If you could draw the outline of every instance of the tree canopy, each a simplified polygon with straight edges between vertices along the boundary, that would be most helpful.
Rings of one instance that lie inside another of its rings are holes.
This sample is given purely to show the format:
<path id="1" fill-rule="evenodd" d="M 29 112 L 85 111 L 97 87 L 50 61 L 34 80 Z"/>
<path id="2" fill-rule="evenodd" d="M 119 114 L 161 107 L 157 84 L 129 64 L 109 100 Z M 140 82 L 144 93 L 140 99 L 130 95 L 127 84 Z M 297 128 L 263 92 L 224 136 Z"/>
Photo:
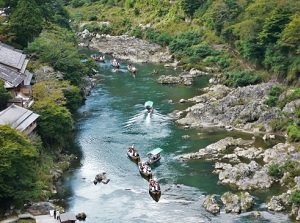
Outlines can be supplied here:
<path id="1" fill-rule="evenodd" d="M 38 152 L 37 150 L 26 137 L 22 135 L 14 129 L 7 125 L 3 125 L 5 126 L 0 126 L 0 202 L 4 200 L 13 201 L 17 203 L 21 203 L 32 199 L 35 197 L 37 188 L 35 184 L 36 180 L 35 169 L 35 163 L 38 156 Z"/>

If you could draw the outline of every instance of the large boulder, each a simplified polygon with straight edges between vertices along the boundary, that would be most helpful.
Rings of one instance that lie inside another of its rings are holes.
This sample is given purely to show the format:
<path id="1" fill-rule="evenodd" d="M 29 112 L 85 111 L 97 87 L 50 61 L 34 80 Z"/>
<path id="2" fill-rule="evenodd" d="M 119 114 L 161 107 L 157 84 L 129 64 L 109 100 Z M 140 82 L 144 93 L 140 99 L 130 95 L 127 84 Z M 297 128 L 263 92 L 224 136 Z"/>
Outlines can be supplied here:
<path id="1" fill-rule="evenodd" d="M 95 176 L 94 184 L 96 185 L 98 183 L 103 182 L 101 183 L 106 184 L 111 180 L 109 179 L 108 179 L 105 172 L 101 173 L 100 173 Z"/>
<path id="2" fill-rule="evenodd" d="M 203 206 L 207 211 L 211 213 L 216 214 L 220 212 L 220 207 L 218 203 L 217 204 L 216 196 L 214 195 L 207 195 L 204 200 L 203 205 Z"/>
<path id="3" fill-rule="evenodd" d="M 227 213 L 231 212 L 235 213 L 239 213 L 247 211 L 251 209 L 254 203 L 254 198 L 247 192 L 243 192 L 239 194 L 234 194 L 230 192 L 225 192 L 221 197 L 221 199 L 225 206 L 225 210 Z"/>

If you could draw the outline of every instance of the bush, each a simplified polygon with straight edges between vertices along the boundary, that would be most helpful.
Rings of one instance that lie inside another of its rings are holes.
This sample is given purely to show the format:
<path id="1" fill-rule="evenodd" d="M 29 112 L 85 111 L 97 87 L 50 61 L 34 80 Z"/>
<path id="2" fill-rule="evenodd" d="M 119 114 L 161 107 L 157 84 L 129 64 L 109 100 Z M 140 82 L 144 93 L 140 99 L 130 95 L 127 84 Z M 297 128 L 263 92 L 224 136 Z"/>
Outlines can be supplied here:
<path id="1" fill-rule="evenodd" d="M 288 126 L 287 129 L 288 141 L 291 142 L 299 142 L 300 140 L 300 129 L 296 124 L 292 124 Z"/>
<path id="2" fill-rule="evenodd" d="M 289 203 L 294 203 L 298 205 L 300 205 L 300 191 L 298 190 L 294 190 L 296 191 L 293 191 L 291 195 L 289 197 Z"/>
<path id="3" fill-rule="evenodd" d="M 85 3 L 85 1 L 83 0 L 72 0 L 71 5 L 73 8 L 78 8 L 84 5 Z"/>
<path id="4" fill-rule="evenodd" d="M 282 121 L 282 119 L 278 120 L 272 120 L 270 123 L 270 125 L 272 129 L 272 131 L 286 131 L 286 130 L 288 126 L 291 122 L 291 120 L 287 118 L 283 119 Z"/>
<path id="5" fill-rule="evenodd" d="M 270 165 L 268 171 L 268 175 L 271 176 L 272 176 L 278 179 L 282 178 L 284 174 L 284 169 L 277 163 Z"/>
<path id="6" fill-rule="evenodd" d="M 276 96 L 270 96 L 264 101 L 264 105 L 265 104 L 271 107 L 275 107 L 277 103 L 278 99 L 278 97 Z"/>
<path id="7" fill-rule="evenodd" d="M 88 18 L 89 21 L 97 21 L 97 16 L 95 15 L 90 15 Z"/>
<path id="8" fill-rule="evenodd" d="M 226 80 L 224 82 L 225 85 L 233 87 L 240 87 L 247 86 L 253 84 L 257 84 L 261 82 L 262 78 L 253 70 L 248 70 L 240 72 L 236 71 L 235 71 L 228 75 Z"/>

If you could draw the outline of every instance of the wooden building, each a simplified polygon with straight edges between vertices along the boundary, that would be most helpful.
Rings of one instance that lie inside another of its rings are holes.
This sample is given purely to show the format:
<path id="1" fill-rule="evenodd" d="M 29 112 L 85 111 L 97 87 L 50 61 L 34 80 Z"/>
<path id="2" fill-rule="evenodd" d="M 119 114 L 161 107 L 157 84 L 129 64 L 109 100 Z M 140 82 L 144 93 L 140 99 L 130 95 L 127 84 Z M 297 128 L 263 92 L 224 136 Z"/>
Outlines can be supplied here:
<path id="1" fill-rule="evenodd" d="M 39 116 L 39 115 L 25 108 L 13 104 L 1 112 L 0 113 L 0 125 L 9 125 L 13 128 L 17 130 L 27 136 L 28 135 L 33 132 L 36 127 L 37 126 L 36 121 Z"/>

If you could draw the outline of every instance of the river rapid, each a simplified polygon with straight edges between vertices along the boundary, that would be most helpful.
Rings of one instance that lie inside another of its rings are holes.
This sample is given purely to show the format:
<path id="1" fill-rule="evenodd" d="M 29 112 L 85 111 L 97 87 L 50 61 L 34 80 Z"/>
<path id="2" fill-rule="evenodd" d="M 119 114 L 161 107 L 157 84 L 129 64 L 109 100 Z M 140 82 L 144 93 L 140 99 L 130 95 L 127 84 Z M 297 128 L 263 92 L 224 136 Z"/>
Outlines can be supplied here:
<path id="1" fill-rule="evenodd" d="M 225 192 L 235 190 L 223 185 L 218 185 L 218 176 L 212 174 L 213 163 L 197 160 L 186 162 L 182 162 L 175 158 L 178 154 L 194 152 L 227 136 L 241 137 L 249 140 L 253 135 L 214 129 L 185 129 L 176 125 L 174 120 L 168 115 L 175 110 L 183 110 L 192 104 L 186 103 L 179 103 L 180 98 L 187 99 L 202 93 L 201 89 L 208 85 L 208 77 L 200 77 L 196 78 L 193 86 L 189 87 L 184 86 L 160 85 L 156 81 L 159 75 L 175 74 L 179 72 L 159 64 L 135 64 L 138 70 L 137 76 L 133 77 L 126 68 L 127 63 L 121 60 L 121 68 L 116 71 L 111 69 L 109 62 L 99 63 L 100 71 L 98 76 L 101 80 L 76 115 L 76 129 L 75 140 L 80 148 L 78 163 L 68 172 L 64 174 L 62 181 L 58 183 L 58 197 L 64 199 L 63 205 L 67 211 L 77 213 L 84 212 L 87 216 L 85 223 L 112 222 L 120 223 L 127 222 L 188 222 L 293 222 L 284 214 L 278 214 L 267 212 L 262 201 L 268 194 L 264 192 L 255 193 L 256 203 L 254 210 L 260 210 L 261 216 L 255 218 L 252 211 L 238 215 L 234 214 L 226 214 L 222 208 L 220 215 L 213 215 L 204 210 L 202 206 L 205 195 L 210 194 L 220 195 Z M 144 161 L 149 150 L 159 147 L 164 149 L 160 163 L 153 170 L 154 177 L 161 183 L 162 195 L 157 203 L 148 193 L 148 181 L 139 174 L 137 165 L 128 158 L 126 153 L 129 146 L 134 144 Z M 93 184 L 95 174 L 105 172 L 110 180 L 108 184 Z M 146 114 L 143 105 L 148 99 L 154 102 L 154 113 L 150 115 Z M 153 69 L 159 70 L 158 74 L 151 74 Z M 262 146 L 267 147 L 261 139 Z M 277 194 L 271 190 L 272 194 Z"/>

